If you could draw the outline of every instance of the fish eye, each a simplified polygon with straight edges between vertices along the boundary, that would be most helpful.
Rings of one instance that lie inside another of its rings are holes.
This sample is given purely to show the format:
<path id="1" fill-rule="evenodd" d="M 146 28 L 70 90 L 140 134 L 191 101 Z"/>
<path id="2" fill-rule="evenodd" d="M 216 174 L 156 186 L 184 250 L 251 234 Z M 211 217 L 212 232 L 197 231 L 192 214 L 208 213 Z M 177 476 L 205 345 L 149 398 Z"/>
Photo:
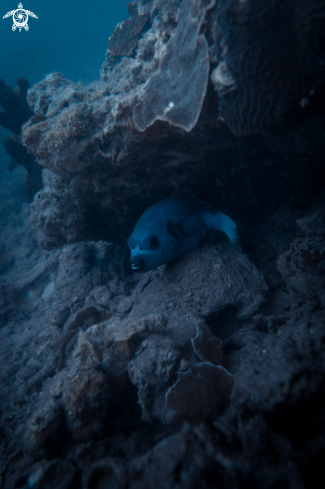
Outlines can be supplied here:
<path id="1" fill-rule="evenodd" d="M 149 245 L 151 249 L 156 249 L 158 246 L 158 239 L 154 236 L 153 236 L 150 238 Z"/>

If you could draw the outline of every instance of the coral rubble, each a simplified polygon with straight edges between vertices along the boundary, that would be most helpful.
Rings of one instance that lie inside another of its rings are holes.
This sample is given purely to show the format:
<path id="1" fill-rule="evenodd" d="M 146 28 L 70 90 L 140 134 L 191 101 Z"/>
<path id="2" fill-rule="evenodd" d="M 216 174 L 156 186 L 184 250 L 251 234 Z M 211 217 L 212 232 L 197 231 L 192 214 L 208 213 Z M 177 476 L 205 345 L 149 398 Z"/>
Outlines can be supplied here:
<path id="1" fill-rule="evenodd" d="M 267 289 L 263 276 L 240 250 L 228 248 L 226 244 L 205 243 L 174 262 L 146 274 L 129 274 L 123 249 L 113 244 L 88 242 L 66 246 L 56 251 L 41 251 L 29 231 L 29 220 L 22 221 L 23 228 L 17 230 L 22 244 L 11 248 L 16 255 L 14 264 L 2 272 L 1 296 L 6 315 L 1 327 L 2 464 L 4 487 L 19 487 L 20 480 L 55 480 L 58 466 L 66 467 L 67 489 L 80 480 L 82 487 L 91 487 L 92 480 L 110 480 L 136 487 L 159 476 L 159 460 L 163 460 L 169 487 L 177 487 L 173 465 L 177 461 L 182 479 L 193 479 L 194 488 L 199 473 L 204 473 L 202 485 L 227 487 L 231 479 L 240 485 L 253 482 L 254 487 L 264 487 L 265 478 L 303 487 L 303 480 L 310 481 L 324 452 L 322 428 L 324 377 L 324 316 L 323 305 L 324 283 L 321 279 L 323 257 L 320 253 L 324 224 L 324 203 L 316 201 L 308 213 L 274 214 L 258 229 L 260 235 L 249 254 L 259 264 L 270 285 Z M 304 283 L 317 283 L 318 294 L 311 293 Z M 198 425 L 206 415 L 211 426 Z M 191 420 L 192 425 L 181 425 L 181 420 Z M 278 249 L 270 254 L 275 239 Z M 191 463 L 192 450 L 199 453 Z M 190 451 L 181 448 L 184 444 L 193 447 Z M 307 248 L 314 260 L 305 255 Z M 288 265 L 298 272 L 288 272 Z M 299 226 L 293 227 L 297 216 Z M 216 272 L 210 270 L 217 263 Z"/>
<path id="2" fill-rule="evenodd" d="M 324 139 L 325 117 L 323 71 L 323 3 L 316 0 L 253 2 L 226 0 L 136 0 L 128 5 L 130 18 L 118 25 L 110 39 L 100 79 L 87 86 L 69 81 L 61 73 L 52 73 L 32 88 L 22 94 L 0 84 L 1 122 L 15 133 L 5 145 L 17 161 L 21 158 L 45 184 L 35 195 L 31 207 L 13 207 L 6 221 L 1 217 L 0 272 L 0 487 L 45 489 L 146 488 L 314 488 L 322 475 L 325 452 L 324 397 L 325 383 L 324 276 L 325 202 Z M 143 211 L 164 197 L 200 197 L 231 216 L 238 226 L 240 243 L 232 247 L 222 233 L 211 235 L 195 249 L 157 269 L 143 274 L 132 273 L 126 239 Z"/>

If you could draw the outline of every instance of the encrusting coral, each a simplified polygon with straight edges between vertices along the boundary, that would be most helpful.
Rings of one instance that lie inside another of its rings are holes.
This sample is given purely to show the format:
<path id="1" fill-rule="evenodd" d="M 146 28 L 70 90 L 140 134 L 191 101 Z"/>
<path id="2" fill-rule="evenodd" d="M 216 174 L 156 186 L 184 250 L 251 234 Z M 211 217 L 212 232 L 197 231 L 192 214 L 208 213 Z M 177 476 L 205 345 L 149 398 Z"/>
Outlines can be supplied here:
<path id="1" fill-rule="evenodd" d="M 37 196 L 32 207 L 33 219 L 38 229 L 40 244 L 47 249 L 82 240 L 125 240 L 144 210 L 165 197 L 202 197 L 237 221 L 248 204 L 255 210 L 256 199 L 281 200 L 286 192 L 287 179 L 283 179 L 283 166 L 288 166 L 279 149 L 269 148 L 262 136 L 239 139 L 232 135 L 225 124 L 236 134 L 250 135 L 259 131 L 276 130 L 272 125 L 292 103 L 298 108 L 301 98 L 317 92 L 322 79 L 322 48 L 324 42 L 320 20 L 323 10 L 320 0 L 256 2 L 207 2 L 203 0 L 172 0 L 160 2 L 133 2 L 129 7 L 131 18 L 118 25 L 109 42 L 106 58 L 101 71 L 101 80 L 86 86 L 73 83 L 57 72 L 48 76 L 28 91 L 28 102 L 35 114 L 22 128 L 23 143 L 46 171 L 42 173 L 45 187 Z M 249 186 L 243 185 L 233 198 L 234 181 L 240 182 L 246 170 L 252 182 L 260 182 L 261 175 L 277 182 L 277 192 L 267 196 L 257 184 L 253 197 Z M 257 146 L 263 149 L 263 159 L 273 164 L 266 167 L 251 157 Z M 302 163 L 297 171 L 303 180 L 307 170 Z M 72 220 L 67 227 L 65 219 L 67 206 Z M 61 110 L 52 111 L 59 98 Z M 287 25 L 288 15 L 292 21 Z"/>
<path id="2" fill-rule="evenodd" d="M 166 423 L 170 423 L 179 420 L 185 419 L 198 421 L 208 415 L 217 416 L 221 410 L 229 405 L 231 393 L 235 382 L 233 377 L 222 365 L 222 341 L 214 336 L 211 330 L 202 318 L 197 318 L 196 324 L 198 333 L 196 337 L 191 340 L 194 351 L 204 363 L 198 363 L 191 367 L 189 371 L 179 373 L 177 382 L 166 392 L 163 416 Z"/>
<path id="3" fill-rule="evenodd" d="M 60 372 L 50 380 L 46 390 L 28 424 L 26 440 L 38 449 L 48 442 L 53 433 L 50 429 L 45 441 L 43 431 L 60 424 L 59 420 L 53 421 L 54 412 L 59 419 L 64 417 L 74 439 L 89 440 L 98 432 L 113 406 L 122 400 L 128 380 L 127 370 L 131 381 L 137 387 L 143 420 L 162 420 L 166 392 L 176 378 L 178 367 L 197 369 L 194 352 L 199 350 L 203 361 L 214 364 L 221 364 L 220 340 L 215 338 L 207 325 L 188 314 L 191 310 L 196 314 L 200 312 L 208 316 L 230 306 L 238 306 L 239 316 L 251 317 L 254 312 L 251 297 L 255 297 L 256 307 L 266 289 L 263 278 L 238 250 L 231 253 L 229 262 L 228 251 L 220 255 L 213 253 L 213 248 L 208 247 L 204 250 L 195 249 L 164 271 L 155 271 L 148 277 L 146 273 L 128 295 L 107 294 L 104 287 L 94 289 L 93 298 L 80 310 L 70 316 L 63 326 L 63 336 L 61 340 L 61 359 L 58 365 Z M 215 369 L 211 367 L 202 367 L 207 377 L 226 383 L 221 399 L 210 399 L 212 410 L 228 402 L 231 379 L 224 369 Z M 217 273 L 210 273 L 207 281 L 207 269 L 211 267 L 212 260 L 220 266 Z M 228 266 L 229 281 L 217 284 L 220 273 L 225 279 Z M 200 342 L 197 335 L 192 342 L 197 346 L 192 350 L 191 338 L 195 337 L 196 331 L 202 331 Z M 34 420 L 39 418 L 43 420 L 40 429 Z M 104 305 L 101 300 L 104 293 L 108 297 Z M 200 305 L 205 295 L 205 309 Z M 203 406 L 202 411 L 207 412 L 209 407 Z M 184 344 L 188 350 L 184 357 Z M 217 295 L 213 287 L 220 289 Z M 62 254 L 60 261 L 67 257 Z M 50 421 L 46 422 L 48 412 Z"/>
<path id="4" fill-rule="evenodd" d="M 110 39 L 100 79 L 85 88 L 54 72 L 28 91 L 30 120 L 19 120 L 17 133 L 10 143 L 16 152 L 22 122 L 22 138 L 31 155 L 42 167 L 43 189 L 36 194 L 32 206 L 32 225 L 27 207 L 11 206 L 6 222 L 1 219 L 2 248 L 4 255 L 0 272 L 0 484 L 6 489 L 33 487 L 39 489 L 316 488 L 324 473 L 324 84 L 323 83 L 323 3 L 314 0 L 238 2 L 234 0 L 135 0 L 129 5 L 130 18 L 118 26 Z M 230 247 L 222 233 L 207 237 L 199 246 L 156 270 L 143 274 L 132 273 L 126 241 L 140 217 L 152 204 L 169 197 L 199 198 L 222 210 L 236 222 L 241 243 Z M 179 68 L 179 79 L 164 70 Z M 193 49 L 181 63 L 189 43 Z M 6 86 L 3 91 L 11 97 L 14 92 Z"/>

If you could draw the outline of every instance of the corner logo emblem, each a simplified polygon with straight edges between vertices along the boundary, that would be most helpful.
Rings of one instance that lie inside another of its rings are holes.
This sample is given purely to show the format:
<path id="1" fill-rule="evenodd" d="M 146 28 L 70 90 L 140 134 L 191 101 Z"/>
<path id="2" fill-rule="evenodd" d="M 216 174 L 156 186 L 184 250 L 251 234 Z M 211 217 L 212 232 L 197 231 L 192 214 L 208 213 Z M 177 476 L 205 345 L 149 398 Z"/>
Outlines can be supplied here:
<path id="1" fill-rule="evenodd" d="M 20 33 L 22 28 L 23 28 L 27 31 L 29 30 L 28 21 L 28 16 L 38 19 L 38 18 L 33 12 L 23 9 L 23 6 L 20 2 L 17 9 L 9 12 L 3 16 L 3 19 L 7 18 L 11 16 L 12 16 L 13 21 L 12 30 L 14 31 L 18 28 Z"/>

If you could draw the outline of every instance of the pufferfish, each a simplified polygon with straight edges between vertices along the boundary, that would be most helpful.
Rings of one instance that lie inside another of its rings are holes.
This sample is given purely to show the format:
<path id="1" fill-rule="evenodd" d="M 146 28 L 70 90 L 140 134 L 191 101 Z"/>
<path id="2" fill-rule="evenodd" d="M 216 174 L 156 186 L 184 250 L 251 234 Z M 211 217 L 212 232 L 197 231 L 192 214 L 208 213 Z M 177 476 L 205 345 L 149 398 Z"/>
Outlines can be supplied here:
<path id="1" fill-rule="evenodd" d="M 228 216 L 219 211 L 215 211 L 208 203 L 197 199 L 177 198 L 168 198 L 157 203 L 148 209 L 139 220 L 133 232 L 127 241 L 131 251 L 131 265 L 133 270 L 142 273 L 152 270 L 178 257 L 199 245 L 210 230 L 219 230 L 225 233 L 233 245 L 238 239 L 236 225 Z"/>

